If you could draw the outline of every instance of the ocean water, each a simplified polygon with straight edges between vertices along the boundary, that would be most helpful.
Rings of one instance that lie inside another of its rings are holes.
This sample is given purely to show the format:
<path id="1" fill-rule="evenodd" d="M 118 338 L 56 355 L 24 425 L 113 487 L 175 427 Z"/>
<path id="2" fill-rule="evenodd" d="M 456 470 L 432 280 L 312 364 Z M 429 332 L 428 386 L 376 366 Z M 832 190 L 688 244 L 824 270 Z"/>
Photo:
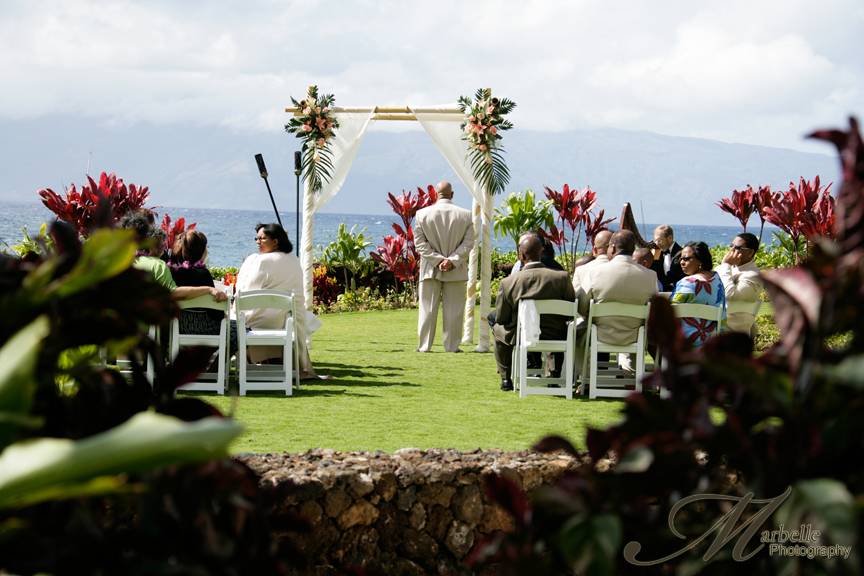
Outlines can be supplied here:
<path id="1" fill-rule="evenodd" d="M 217 266 L 239 266 L 245 257 L 257 249 L 254 240 L 256 222 L 274 222 L 274 213 L 270 211 L 258 211 L 168 207 L 159 209 L 160 215 L 167 214 L 174 220 L 183 216 L 189 224 L 193 222 L 208 238 L 209 265 Z M 367 240 L 373 243 L 371 249 L 383 243 L 383 236 L 393 234 L 392 223 L 401 222 L 395 214 L 375 215 L 320 213 L 315 217 L 314 242 L 318 255 L 329 242 L 335 239 L 339 224 L 344 223 L 349 229 L 355 225 L 357 231 L 363 230 Z M 40 203 L 17 203 L 0 201 L 0 246 L 16 244 L 22 239 L 22 229 L 26 228 L 34 235 L 43 223 L 53 221 L 53 214 Z M 681 244 L 694 240 L 704 241 L 711 246 L 728 243 L 741 229 L 736 226 L 713 226 L 673 224 L 676 240 Z M 294 212 L 284 212 L 279 214 L 292 242 L 296 239 L 296 216 Z M 502 252 L 515 249 L 510 238 L 497 238 L 493 236 L 493 246 Z M 640 226 L 643 236 L 650 238 L 655 224 Z"/>

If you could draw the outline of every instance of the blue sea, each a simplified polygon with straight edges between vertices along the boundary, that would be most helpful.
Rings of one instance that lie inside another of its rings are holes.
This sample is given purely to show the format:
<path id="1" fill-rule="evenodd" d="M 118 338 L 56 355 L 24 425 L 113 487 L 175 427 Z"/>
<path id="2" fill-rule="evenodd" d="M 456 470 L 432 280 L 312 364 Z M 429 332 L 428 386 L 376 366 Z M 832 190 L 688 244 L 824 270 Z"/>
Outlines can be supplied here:
<path id="1" fill-rule="evenodd" d="M 183 217 L 189 223 L 196 223 L 198 229 L 205 233 L 208 239 L 209 264 L 215 266 L 239 266 L 245 257 L 256 250 L 254 239 L 256 222 L 274 222 L 274 212 L 267 211 L 231 210 L 198 208 L 163 207 L 157 210 L 161 215 L 168 214 L 174 220 Z M 376 215 L 320 213 L 315 218 L 314 243 L 317 255 L 335 238 L 339 224 L 344 223 L 349 229 L 355 225 L 357 231 L 363 231 L 366 239 L 372 243 L 372 248 L 383 243 L 383 236 L 393 233 L 391 224 L 399 221 L 395 214 Z M 25 227 L 33 234 L 37 233 L 42 223 L 53 221 L 53 214 L 40 203 L 20 203 L 0 201 L 0 249 L 20 242 L 23 236 L 22 231 Z M 681 244 L 693 240 L 705 241 L 710 246 L 728 243 L 741 229 L 736 226 L 714 226 L 673 224 L 676 240 Z M 279 214 L 292 242 L 296 239 L 296 213 L 284 212 Z M 493 246 L 502 252 L 515 249 L 510 238 L 497 238 L 493 237 Z M 640 226 L 643 236 L 650 239 L 655 224 Z"/>

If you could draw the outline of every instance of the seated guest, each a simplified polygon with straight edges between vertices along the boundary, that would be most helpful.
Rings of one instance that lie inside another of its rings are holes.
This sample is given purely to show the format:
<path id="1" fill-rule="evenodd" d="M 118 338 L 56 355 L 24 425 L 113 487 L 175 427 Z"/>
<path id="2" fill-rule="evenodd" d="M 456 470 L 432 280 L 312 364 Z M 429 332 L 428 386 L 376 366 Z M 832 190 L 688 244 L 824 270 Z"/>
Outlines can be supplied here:
<path id="1" fill-rule="evenodd" d="M 511 373 L 512 365 L 512 353 L 515 342 L 519 302 L 523 299 L 545 300 L 554 299 L 574 301 L 575 296 L 571 282 L 566 272 L 548 269 L 541 261 L 543 249 L 542 240 L 536 234 L 522 235 L 518 249 L 518 255 L 523 268 L 517 275 L 509 276 L 502 281 L 496 303 L 496 321 L 492 328 L 495 341 L 495 355 L 501 382 L 501 391 L 508 391 L 513 389 Z M 552 315 L 543 315 L 540 320 L 540 339 L 566 339 L 566 318 Z M 555 371 L 561 371 L 559 365 Z"/>
<path id="2" fill-rule="evenodd" d="M 652 267 L 661 283 L 664 292 L 672 292 L 676 284 L 684 275 L 678 263 L 677 258 L 682 248 L 674 239 L 674 232 L 670 225 L 659 225 L 655 230 L 653 242 L 649 243 L 654 259 Z"/>
<path id="3" fill-rule="evenodd" d="M 635 235 L 626 229 L 615 233 L 611 236 L 608 249 L 609 263 L 595 267 L 589 272 L 587 280 L 587 290 L 580 288 L 577 292 L 580 314 L 587 318 L 592 300 L 598 303 L 613 302 L 632 304 L 645 304 L 657 291 L 657 278 L 653 271 L 646 269 L 633 261 L 632 256 L 635 249 Z M 610 316 L 598 318 L 596 322 L 599 341 L 615 345 L 631 344 L 638 339 L 638 330 L 643 322 L 636 318 Z M 577 339 L 577 359 L 583 356 L 587 337 Z M 577 363 L 577 370 L 581 368 Z"/>
<path id="4" fill-rule="evenodd" d="M 268 289 L 294 294 L 295 320 L 299 352 L 300 377 L 304 379 L 319 377 L 314 370 L 308 351 L 308 339 L 311 334 L 311 322 L 317 322 L 314 316 L 306 310 L 302 270 L 299 259 L 293 254 L 293 247 L 284 229 L 279 224 L 257 224 L 255 241 L 258 245 L 258 253 L 249 255 L 243 263 L 238 273 L 236 288 L 238 293 L 253 290 Z M 286 312 L 272 309 L 259 309 L 245 312 L 245 323 L 247 328 L 274 329 L 284 326 Z M 257 346 L 249 349 L 249 359 L 253 362 L 261 362 L 282 357 L 282 348 L 277 346 Z"/>
<path id="5" fill-rule="evenodd" d="M 725 308 L 725 295 L 724 286 L 718 273 L 712 271 L 712 259 L 710 251 L 706 243 L 702 242 L 689 242 L 683 248 L 679 257 L 680 265 L 685 277 L 678 281 L 671 297 L 672 303 L 698 303 Z M 695 347 L 699 347 L 713 334 L 717 327 L 714 321 L 692 318 L 682 318 L 681 325 L 685 339 Z"/>
<path id="6" fill-rule="evenodd" d="M 176 300 L 183 300 L 209 294 L 217 301 L 224 301 L 228 298 L 225 293 L 211 286 L 179 286 L 175 283 L 170 270 L 164 261 L 154 254 L 162 254 L 162 231 L 155 227 L 153 216 L 149 211 L 140 210 L 128 213 L 120 220 L 120 227 L 133 230 L 140 245 L 149 243 L 149 248 L 140 250 L 133 264 L 135 268 L 146 271 L 160 284 L 171 291 L 172 297 Z"/>
<path id="7" fill-rule="evenodd" d="M 645 268 L 653 271 L 652 267 L 654 260 L 653 254 L 649 248 L 645 247 L 635 248 L 632 258 L 635 262 Z M 662 292 L 662 285 L 658 278 L 657 282 L 658 286 L 658 292 Z"/>
<path id="8" fill-rule="evenodd" d="M 187 231 L 176 238 L 168 264 L 173 280 L 178 287 L 186 286 L 213 287 L 214 281 L 205 263 L 207 248 L 207 237 L 200 231 L 193 229 Z M 215 310 L 199 309 L 186 309 L 181 312 L 179 323 L 180 334 L 219 334 L 223 313 Z"/>
<path id="9" fill-rule="evenodd" d="M 602 230 L 596 234 L 593 239 L 592 254 L 593 258 L 589 261 L 580 265 L 578 262 L 574 270 L 573 281 L 574 288 L 577 292 L 580 287 L 587 292 L 588 288 L 588 275 L 594 267 L 607 263 L 609 259 L 607 252 L 612 233 L 607 230 Z"/>
<path id="10" fill-rule="evenodd" d="M 541 257 L 541 262 L 548 268 L 554 270 L 562 271 L 565 269 L 557 261 L 555 258 L 554 246 L 551 241 L 538 232 L 527 232 L 520 236 L 520 241 L 522 236 L 534 234 L 538 236 L 543 244 L 543 253 Z M 513 275 L 520 271 L 523 264 L 518 259 L 511 270 L 509 275 Z"/>
<path id="11" fill-rule="evenodd" d="M 736 236 L 730 245 L 730 249 L 724 257 L 722 263 L 715 268 L 724 286 L 726 302 L 745 302 L 755 304 L 760 298 L 760 292 L 762 287 L 759 270 L 755 264 L 754 259 L 759 247 L 759 242 L 756 236 L 750 233 L 743 233 Z M 729 329 L 750 334 L 756 318 L 751 311 L 728 313 L 727 324 Z"/>

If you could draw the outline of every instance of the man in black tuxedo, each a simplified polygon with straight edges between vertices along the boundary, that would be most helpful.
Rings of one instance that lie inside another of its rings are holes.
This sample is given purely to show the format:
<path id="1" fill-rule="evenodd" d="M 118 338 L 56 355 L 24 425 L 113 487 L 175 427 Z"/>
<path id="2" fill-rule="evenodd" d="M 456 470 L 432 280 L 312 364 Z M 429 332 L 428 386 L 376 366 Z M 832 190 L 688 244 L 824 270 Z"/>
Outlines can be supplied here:
<path id="1" fill-rule="evenodd" d="M 654 231 L 654 241 L 649 243 L 654 259 L 651 269 L 655 271 L 664 291 L 669 292 L 673 291 L 678 280 L 685 276 L 678 259 L 682 248 L 674 239 L 673 229 L 668 225 L 664 224 L 657 227 Z"/>

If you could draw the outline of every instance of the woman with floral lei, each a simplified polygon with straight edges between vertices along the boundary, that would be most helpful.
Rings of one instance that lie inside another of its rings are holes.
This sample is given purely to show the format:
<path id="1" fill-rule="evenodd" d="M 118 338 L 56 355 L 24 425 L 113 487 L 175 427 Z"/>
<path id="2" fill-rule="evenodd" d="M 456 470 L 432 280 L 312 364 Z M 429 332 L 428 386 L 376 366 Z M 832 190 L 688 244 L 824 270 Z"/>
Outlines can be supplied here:
<path id="1" fill-rule="evenodd" d="M 192 228 L 176 238 L 168 264 L 173 280 L 178 287 L 185 286 L 214 286 L 214 281 L 205 264 L 207 245 L 207 237 L 201 232 Z M 181 311 L 180 322 L 180 333 L 207 334 L 218 334 L 223 313 L 215 310 L 206 310 L 189 309 Z"/>
<path id="2" fill-rule="evenodd" d="M 333 166 L 332 161 L 332 152 L 328 146 L 334 135 L 334 130 L 340 126 L 332 110 L 334 99 L 332 94 L 323 95 L 319 97 L 317 86 L 309 86 L 307 97 L 299 102 L 292 97 L 292 103 L 301 113 L 291 119 L 284 129 L 304 141 L 304 152 L 302 166 L 305 178 L 313 192 L 319 192 L 324 184 L 330 177 Z"/>

